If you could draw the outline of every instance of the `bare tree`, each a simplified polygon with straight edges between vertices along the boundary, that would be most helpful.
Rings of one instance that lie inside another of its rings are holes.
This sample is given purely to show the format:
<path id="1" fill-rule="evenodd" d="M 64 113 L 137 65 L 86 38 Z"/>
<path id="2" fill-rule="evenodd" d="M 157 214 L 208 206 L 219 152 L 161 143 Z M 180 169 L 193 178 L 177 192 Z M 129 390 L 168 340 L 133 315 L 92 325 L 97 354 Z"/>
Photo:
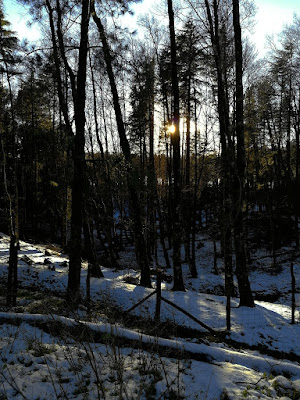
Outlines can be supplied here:
<path id="1" fill-rule="evenodd" d="M 118 91 L 115 80 L 112 62 L 112 57 L 106 33 L 102 22 L 95 9 L 95 1 L 91 0 L 91 11 L 93 19 L 97 27 L 102 45 L 107 72 L 109 78 L 113 100 L 113 104 L 114 108 L 117 125 L 121 148 L 127 164 L 126 178 L 129 192 L 130 208 L 133 220 L 135 245 L 136 256 L 138 265 L 141 271 L 141 279 L 140 283 L 142 286 L 151 287 L 151 282 L 149 262 L 147 254 L 143 228 L 141 207 L 137 191 L 134 182 L 134 167 L 132 161 L 132 157 L 128 139 L 127 138 L 120 103 Z"/>
<path id="2" fill-rule="evenodd" d="M 172 209 L 173 213 L 172 217 L 173 223 L 173 262 L 174 280 L 173 291 L 185 291 L 182 273 L 181 260 L 181 239 L 180 208 L 181 191 L 180 176 L 180 130 L 179 121 L 180 117 L 179 112 L 179 90 L 177 68 L 177 57 L 175 33 L 174 16 L 173 5 L 172 0 L 168 0 L 169 31 L 170 33 L 171 59 L 172 90 L 173 94 L 173 122 L 175 129 L 174 133 L 172 135 L 173 157 L 173 188 Z"/>
<path id="3" fill-rule="evenodd" d="M 76 74 L 72 69 L 68 60 L 65 48 L 62 23 L 63 16 L 60 1 L 56 0 L 56 6 L 53 7 L 50 0 L 46 0 L 46 6 L 49 18 L 53 48 L 57 77 L 60 76 L 61 59 L 69 77 L 71 84 L 72 97 L 74 108 L 75 131 L 73 155 L 73 164 L 74 170 L 72 188 L 72 207 L 71 228 L 70 257 L 67 296 L 70 301 L 78 300 L 80 297 L 80 284 L 82 241 L 81 237 L 83 224 L 84 194 L 86 182 L 85 169 L 85 120 L 86 86 L 88 43 L 88 32 L 90 16 L 90 0 L 82 0 L 80 11 L 81 15 L 80 30 L 80 37 L 78 55 L 77 69 Z M 67 110 L 67 104 L 64 97 L 60 78 L 58 78 L 58 94 L 66 125 L 70 131 L 72 131 Z M 54 12 L 56 12 L 56 28 L 55 25 Z"/>

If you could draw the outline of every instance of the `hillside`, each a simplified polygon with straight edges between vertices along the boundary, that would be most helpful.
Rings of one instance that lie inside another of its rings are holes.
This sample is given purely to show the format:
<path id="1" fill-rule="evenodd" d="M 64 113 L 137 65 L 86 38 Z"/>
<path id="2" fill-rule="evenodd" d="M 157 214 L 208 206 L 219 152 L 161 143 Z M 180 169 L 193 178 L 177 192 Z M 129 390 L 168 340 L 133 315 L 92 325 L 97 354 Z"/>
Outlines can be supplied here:
<path id="1" fill-rule="evenodd" d="M 275 303 L 256 301 L 256 308 L 238 308 L 238 299 L 232 299 L 232 331 L 226 334 L 225 307 L 225 298 L 221 295 L 224 277 L 220 268 L 219 275 L 213 275 L 210 265 L 211 244 L 202 238 L 204 245 L 197 280 L 189 279 L 187 266 L 184 272 L 187 290 L 183 293 L 170 291 L 171 284 L 162 282 L 162 296 L 188 311 L 195 317 L 215 330 L 215 334 L 210 333 L 179 311 L 163 302 L 161 309 L 161 323 L 154 322 L 155 296 L 151 297 L 128 315 L 127 310 L 155 290 L 143 288 L 132 283 L 139 274 L 133 269 L 115 270 L 103 268 L 104 278 L 91 278 L 91 306 L 89 311 L 84 303 L 76 310 L 69 311 L 63 297 L 67 284 L 68 258 L 59 252 L 22 242 L 19 254 L 19 294 L 17 307 L 8 311 L 5 307 L 5 283 L 7 272 L 9 238 L 2 233 L 0 249 L 0 276 L 3 293 L 1 300 L 1 362 L 0 389 L 1 399 L 96 399 L 100 398 L 157 399 L 235 399 L 300 398 L 300 323 L 291 326 L 289 262 L 282 263 L 282 271 L 276 275 L 269 274 L 257 267 L 249 277 L 256 297 L 278 295 Z M 82 293 L 84 299 L 87 270 L 85 264 L 82 270 Z M 265 271 L 268 261 L 261 253 L 255 257 L 265 261 Z M 299 278 L 296 299 L 299 305 Z M 299 277 L 299 266 L 295 263 L 295 269 Z M 300 319 L 298 306 L 296 321 Z"/>

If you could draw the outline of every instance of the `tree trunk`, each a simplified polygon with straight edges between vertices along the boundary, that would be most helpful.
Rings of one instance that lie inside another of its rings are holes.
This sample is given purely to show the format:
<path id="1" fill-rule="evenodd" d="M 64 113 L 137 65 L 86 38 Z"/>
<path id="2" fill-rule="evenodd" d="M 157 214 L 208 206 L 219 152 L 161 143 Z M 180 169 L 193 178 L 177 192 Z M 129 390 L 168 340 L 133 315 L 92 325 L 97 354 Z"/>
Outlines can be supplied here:
<path id="1" fill-rule="evenodd" d="M 155 167 L 154 160 L 154 90 L 152 91 L 149 107 L 149 123 L 150 127 L 149 144 L 149 176 L 148 205 L 147 210 L 148 214 L 149 228 L 148 241 L 149 257 L 154 254 L 154 250 L 157 245 L 156 217 L 156 210 L 157 206 L 156 197 L 156 184 L 157 184 Z"/>
<path id="2" fill-rule="evenodd" d="M 295 122 L 296 142 L 296 166 L 295 179 L 296 185 L 295 189 L 294 202 L 295 224 L 295 240 L 296 248 L 299 248 L 299 219 L 298 214 L 299 210 L 298 203 L 299 199 L 299 195 L 300 189 L 299 191 L 300 185 L 299 175 L 300 155 L 300 102 L 300 87 L 299 89 L 299 101 L 298 108 L 297 121 Z"/>
<path id="3" fill-rule="evenodd" d="M 142 222 L 142 213 L 137 191 L 134 182 L 134 171 L 128 139 L 127 139 L 122 115 L 119 98 L 112 66 L 112 58 L 103 25 L 95 10 L 94 0 L 91 1 L 91 12 L 94 21 L 98 29 L 103 48 L 105 62 L 110 83 L 113 98 L 113 102 L 117 125 L 121 148 L 127 164 L 127 169 L 126 173 L 127 177 L 127 182 L 130 199 L 130 208 L 133 219 L 135 246 L 136 256 L 138 265 L 141 271 L 141 278 L 140 285 L 147 287 L 151 287 L 151 280 L 149 262 L 147 255 Z"/>
<path id="4" fill-rule="evenodd" d="M 190 178 L 190 145 L 191 139 L 190 135 L 191 127 L 191 68 L 190 66 L 189 71 L 187 105 L 187 115 L 186 120 L 187 124 L 186 139 L 186 161 L 185 170 L 186 168 L 185 176 L 186 178 L 185 183 L 184 200 L 183 204 L 184 210 L 183 209 L 185 224 L 185 251 L 186 261 L 189 265 L 189 268 L 192 278 L 197 278 L 197 271 L 196 267 L 195 262 L 191 254 L 191 243 L 192 223 L 193 201 L 191 201 L 192 193 Z"/>
<path id="5" fill-rule="evenodd" d="M 85 210 L 83 222 L 83 227 L 85 246 L 85 251 L 88 263 L 89 272 L 91 277 L 93 277 L 100 278 L 104 276 L 101 270 L 97 255 L 96 254 L 94 241 L 93 230 L 91 229 L 91 225 L 89 221 L 88 220 L 88 215 L 86 210 Z"/>
<path id="6" fill-rule="evenodd" d="M 236 262 L 236 273 L 239 285 L 240 299 L 240 306 L 254 307 L 254 302 L 248 277 L 245 247 L 244 232 L 244 219 L 243 215 L 245 182 L 245 156 L 244 133 L 243 93 L 243 85 L 242 81 L 243 67 L 241 32 L 239 10 L 239 0 L 233 0 L 233 19 L 235 38 L 235 52 L 236 74 L 236 138 L 237 142 L 236 157 L 236 175 L 234 179 L 234 193 L 235 201 L 234 208 L 237 210 L 234 219 L 234 235 Z"/>
<path id="7" fill-rule="evenodd" d="M 72 207 L 71 230 L 70 256 L 67 295 L 68 299 L 74 301 L 80 298 L 81 251 L 82 241 L 81 237 L 83 218 L 83 210 L 84 204 L 83 200 L 85 185 L 85 129 L 85 107 L 86 95 L 85 91 L 86 79 L 86 71 L 88 44 L 89 10 L 89 0 L 82 0 L 81 32 L 79 54 L 77 80 L 77 87 L 75 93 L 73 93 L 74 103 L 75 123 L 76 129 L 75 142 L 73 154 L 74 172 L 72 188 Z"/>
<path id="8" fill-rule="evenodd" d="M 61 75 L 61 60 L 63 61 L 64 67 L 68 74 L 70 79 L 74 110 L 75 128 L 74 147 L 72 155 L 73 161 L 72 204 L 70 253 L 69 272 L 68 278 L 67 297 L 72 303 L 78 301 L 80 297 L 81 252 L 81 244 L 82 222 L 83 199 L 85 183 L 85 109 L 86 95 L 85 91 L 86 79 L 88 43 L 89 13 L 90 0 L 81 0 L 82 8 L 80 30 L 80 41 L 78 57 L 78 68 L 76 76 L 69 64 L 66 56 L 65 47 L 62 29 L 62 11 L 59 0 L 57 0 L 55 10 L 51 5 L 50 1 L 46 0 L 46 5 L 48 13 L 53 47 L 53 53 L 55 64 L 58 95 L 61 109 L 67 129 L 68 134 L 73 137 L 73 132 L 68 113 L 68 106 L 67 91 L 63 94 L 63 87 Z M 54 25 L 54 9 L 57 14 L 57 26 Z"/>
<path id="9" fill-rule="evenodd" d="M 8 71 L 8 66 L 5 61 L 5 65 L 7 73 L 7 79 L 9 91 L 9 95 L 11 110 L 12 134 L 12 146 L 13 150 L 12 155 L 13 158 L 12 163 L 13 194 L 9 193 L 6 171 L 6 158 L 3 141 L 1 140 L 3 155 L 4 186 L 9 205 L 9 217 L 10 225 L 9 223 L 10 243 L 7 288 L 7 296 L 6 300 L 7 306 L 16 306 L 18 283 L 18 260 L 19 238 L 19 205 L 18 182 L 18 175 L 17 171 L 18 163 L 17 145 L 18 141 L 16 130 L 16 124 L 12 89 L 10 77 Z"/>
<path id="10" fill-rule="evenodd" d="M 173 262 L 174 280 L 173 291 L 185 291 L 182 273 L 181 260 L 181 238 L 180 209 L 181 190 L 180 179 L 180 141 L 179 118 L 179 89 L 177 72 L 176 47 L 175 37 L 174 16 L 172 0 L 168 0 L 169 29 L 170 33 L 171 53 L 171 63 L 172 83 L 172 87 L 174 107 L 173 115 L 175 131 L 172 137 L 173 153 L 173 194 L 172 198 L 173 212 Z"/>

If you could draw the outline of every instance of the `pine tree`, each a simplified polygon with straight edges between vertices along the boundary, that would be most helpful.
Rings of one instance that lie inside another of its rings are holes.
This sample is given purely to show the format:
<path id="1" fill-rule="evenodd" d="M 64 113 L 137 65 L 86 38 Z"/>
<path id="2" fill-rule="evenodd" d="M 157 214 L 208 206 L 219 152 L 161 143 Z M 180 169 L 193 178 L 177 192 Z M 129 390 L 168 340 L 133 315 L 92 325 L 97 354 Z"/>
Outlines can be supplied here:
<path id="1" fill-rule="evenodd" d="M 9 108 L 9 113 L 2 115 L 2 119 L 5 115 L 9 118 L 5 122 L 2 120 L 0 124 L 0 134 L 2 154 L 2 168 L 4 187 L 4 191 L 7 199 L 9 214 L 10 253 L 8 270 L 7 291 L 7 306 L 16 305 L 18 278 L 17 267 L 18 259 L 19 237 L 19 211 L 18 206 L 19 200 L 18 189 L 17 166 L 18 161 L 17 150 L 17 131 L 15 115 L 13 93 L 11 80 L 13 75 L 16 71 L 13 68 L 17 61 L 15 51 L 17 47 L 18 41 L 13 32 L 9 29 L 10 23 L 4 17 L 1 1 L 0 6 L 0 63 L 1 73 L 6 80 L 8 88 L 7 93 Z M 8 129 L 4 127 L 8 125 Z"/>

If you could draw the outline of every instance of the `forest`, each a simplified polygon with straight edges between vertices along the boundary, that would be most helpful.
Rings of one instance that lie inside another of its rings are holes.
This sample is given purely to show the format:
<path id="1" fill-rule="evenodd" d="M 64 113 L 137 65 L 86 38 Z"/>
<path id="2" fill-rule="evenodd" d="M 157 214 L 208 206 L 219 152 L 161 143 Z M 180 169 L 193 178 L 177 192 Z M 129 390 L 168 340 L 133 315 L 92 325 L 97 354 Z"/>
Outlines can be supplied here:
<path id="1" fill-rule="evenodd" d="M 259 301 L 274 302 L 290 293 L 292 297 L 288 302 L 293 324 L 297 323 L 300 254 L 299 250 L 300 182 L 300 17 L 294 13 L 293 23 L 283 27 L 279 35 L 268 38 L 268 51 L 262 59 L 247 34 L 255 25 L 256 6 L 253 0 L 166 0 L 152 12 L 139 16 L 137 27 L 128 23 L 134 0 L 17 0 L 28 11 L 39 38 L 35 44 L 19 40 L 6 17 L 4 4 L 0 0 L 0 141 L 0 230 L 7 261 L 1 261 L 0 281 L 2 294 L 0 320 L 8 318 L 9 312 L 16 312 L 27 283 L 23 270 L 38 262 L 26 255 L 25 246 L 47 246 L 64 257 L 66 283 L 60 297 L 66 311 L 73 313 L 81 307 L 87 307 L 88 313 L 95 311 L 99 301 L 93 288 L 110 274 L 119 280 L 126 268 L 133 272 L 123 279 L 146 295 L 154 288 L 157 295 L 155 319 L 159 322 L 161 288 L 169 292 L 176 304 L 181 295 L 201 287 L 200 293 L 224 296 L 224 324 L 216 327 L 229 334 L 235 325 L 235 308 L 254 313 Z M 252 288 L 252 273 L 264 282 L 277 278 L 278 290 Z M 181 398 L 179 392 L 172 397 L 168 386 L 168 396 L 149 395 L 125 396 L 122 385 L 118 398 Z M 299 350 L 292 349 L 288 359 L 299 367 Z M 281 277 L 282 272 L 291 275 L 292 283 L 285 286 Z M 209 275 L 217 282 L 213 288 L 204 286 Z M 289 394 L 300 399 L 300 385 Z M 106 317 L 112 312 L 117 321 L 118 312 L 109 305 Z M 199 398 L 231 398 L 224 391 L 221 397 L 204 396 Z M 103 389 L 93 398 L 105 398 Z M 47 259 L 56 272 L 55 262 Z M 58 295 L 53 282 L 52 292 Z"/>

